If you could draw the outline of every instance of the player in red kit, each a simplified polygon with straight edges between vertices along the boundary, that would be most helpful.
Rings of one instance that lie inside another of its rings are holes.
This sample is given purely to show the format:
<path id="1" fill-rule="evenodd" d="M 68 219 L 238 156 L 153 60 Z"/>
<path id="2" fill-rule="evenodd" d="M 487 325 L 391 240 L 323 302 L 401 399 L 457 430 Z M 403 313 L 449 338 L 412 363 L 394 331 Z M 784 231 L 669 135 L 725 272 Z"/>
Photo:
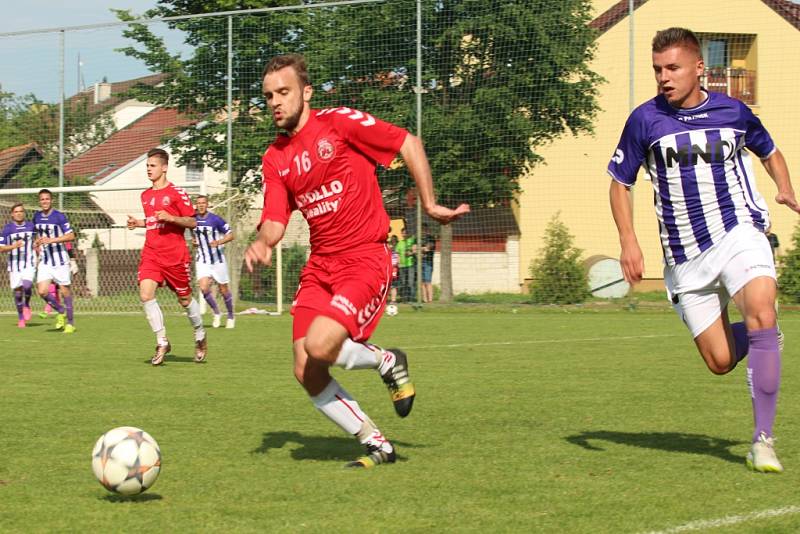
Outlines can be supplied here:
<path id="1" fill-rule="evenodd" d="M 263 158 L 265 197 L 260 227 L 256 239 L 244 255 L 249 270 L 257 263 L 271 264 L 272 249 L 282 238 L 291 212 L 299 208 L 310 226 L 311 255 L 302 272 L 292 309 L 294 373 L 318 410 L 364 445 L 368 454 L 346 465 L 366 468 L 396 461 L 395 449 L 355 401 L 329 373 L 331 365 L 352 369 L 375 368 L 388 388 L 398 416 L 408 416 L 416 393 L 409 377 L 406 354 L 396 349 L 385 350 L 366 342 L 380 320 L 392 280 L 391 252 L 386 243 L 389 225 L 375 171 L 377 165 L 387 166 L 400 152 L 417 186 L 423 206 L 430 216 L 444 225 L 470 210 L 466 204 L 454 210 L 436 204 L 428 162 L 421 141 L 403 129 L 377 119 L 367 113 L 348 108 L 313 110 L 310 106 L 312 91 L 303 57 L 294 53 L 273 58 L 264 70 L 263 91 L 276 126 L 285 130 L 267 150 Z"/>
<path id="2" fill-rule="evenodd" d="M 156 335 L 157 343 L 154 355 L 151 360 L 152 365 L 160 365 L 171 348 L 167 338 L 162 312 L 155 297 L 157 287 L 166 285 L 176 293 L 179 303 L 184 307 L 195 334 L 195 361 L 199 363 L 205 360 L 207 352 L 207 341 L 198 303 L 192 296 L 190 277 L 190 256 L 184 233 L 187 228 L 191 229 L 196 226 L 195 211 L 185 191 L 169 182 L 166 175 L 169 158 L 167 152 L 161 149 L 151 149 L 147 155 L 147 174 L 153 186 L 142 193 L 141 198 L 145 219 L 137 219 L 129 215 L 127 225 L 129 229 L 140 227 L 146 228 L 145 244 L 142 252 L 138 273 L 140 296 L 147 319 Z"/>

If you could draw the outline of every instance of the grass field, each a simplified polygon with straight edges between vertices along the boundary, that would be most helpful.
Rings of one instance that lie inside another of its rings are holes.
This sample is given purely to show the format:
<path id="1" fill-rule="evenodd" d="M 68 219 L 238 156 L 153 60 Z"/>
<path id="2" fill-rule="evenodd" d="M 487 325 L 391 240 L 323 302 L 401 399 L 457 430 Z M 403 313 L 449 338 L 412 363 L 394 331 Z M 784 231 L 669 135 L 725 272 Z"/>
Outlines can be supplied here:
<path id="1" fill-rule="evenodd" d="M 235 330 L 211 330 L 208 363 L 192 363 L 191 333 L 184 317 L 168 316 L 167 324 L 174 351 L 162 368 L 151 368 L 152 335 L 143 316 L 78 316 L 75 336 L 54 332 L 49 322 L 34 320 L 27 330 L 17 330 L 13 316 L 0 316 L 0 532 L 100 531 L 221 532 L 398 532 L 402 531 L 627 532 L 710 530 L 717 532 L 797 532 L 800 527 L 800 362 L 800 312 L 786 312 L 783 321 L 787 344 L 777 426 L 778 452 L 787 472 L 773 476 L 750 473 L 743 465 L 751 431 L 751 412 L 743 365 L 724 378 L 707 372 L 684 327 L 669 310 L 590 310 L 465 306 L 414 311 L 404 307 L 396 318 L 385 318 L 373 341 L 407 349 L 418 396 L 412 416 L 398 420 L 376 372 L 336 370 L 340 380 L 398 447 L 399 463 L 366 471 L 343 470 L 341 465 L 361 454 L 357 444 L 317 413 L 291 374 L 290 317 L 240 316 Z M 105 430 L 122 425 L 140 426 L 157 438 L 163 453 L 163 470 L 155 486 L 137 499 L 111 496 L 92 476 L 90 456 L 93 443 Z"/>

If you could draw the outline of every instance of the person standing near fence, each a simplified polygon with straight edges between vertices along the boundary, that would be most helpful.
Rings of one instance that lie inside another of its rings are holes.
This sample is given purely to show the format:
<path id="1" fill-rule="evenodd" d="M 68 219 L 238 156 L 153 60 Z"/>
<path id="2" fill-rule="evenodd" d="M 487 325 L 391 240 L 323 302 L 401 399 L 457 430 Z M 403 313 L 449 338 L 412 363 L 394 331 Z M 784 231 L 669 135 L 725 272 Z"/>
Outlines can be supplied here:
<path id="1" fill-rule="evenodd" d="M 430 304 L 433 300 L 433 292 L 432 279 L 434 262 L 434 258 L 436 247 L 436 240 L 432 235 L 428 226 L 424 224 L 423 229 L 423 237 L 420 244 L 422 254 L 421 275 L 422 301 Z"/>
<path id="2" fill-rule="evenodd" d="M 415 267 L 416 253 L 416 240 L 415 236 L 408 236 L 405 225 L 400 230 L 401 234 L 395 249 L 398 255 L 399 261 L 400 291 L 400 300 L 406 302 L 413 302 L 416 297 L 416 271 Z"/>
<path id="3" fill-rule="evenodd" d="M 223 297 L 227 312 L 226 329 L 233 329 L 235 325 L 233 296 L 229 290 L 229 274 L 224 249 L 225 244 L 234 239 L 234 234 L 226 221 L 219 216 L 208 211 L 208 197 L 200 194 L 196 199 L 195 206 L 196 210 L 195 217 L 197 225 L 193 230 L 196 249 L 195 262 L 196 278 L 203 296 L 213 312 L 212 326 L 217 329 L 221 323 L 221 314 L 217 303 L 211 291 L 212 280 L 216 282 Z"/>
<path id="4" fill-rule="evenodd" d="M 652 59 L 659 95 L 632 111 L 607 170 L 611 176 L 610 201 L 621 244 L 620 262 L 627 282 L 641 281 L 645 262 L 634 231 L 629 188 L 635 183 L 639 167 L 643 164 L 652 181 L 665 263 L 664 280 L 673 307 L 690 331 L 700 354 L 713 374 L 728 374 L 742 358 L 748 356 L 747 375 L 756 425 L 746 463 L 750 469 L 762 472 L 784 471 L 774 451 L 773 429 L 780 378 L 781 359 L 775 302 L 777 289 L 775 267 L 770 246 L 764 232 L 769 226 L 769 215 L 764 200 L 756 189 L 755 176 L 748 150 L 757 155 L 777 187 L 776 201 L 800 213 L 785 161 L 763 124 L 744 103 L 720 93 L 707 92 L 699 83 L 705 66 L 696 34 L 684 28 L 670 28 L 656 33 L 652 43 Z M 744 317 L 744 322 L 730 324 L 726 307 L 731 299 Z"/>
<path id="5" fill-rule="evenodd" d="M 37 271 L 37 290 L 41 298 L 51 306 L 57 313 L 55 328 L 62 331 L 67 335 L 75 332 L 74 322 L 73 299 L 71 288 L 71 279 L 70 258 L 66 247 L 66 243 L 75 239 L 75 235 L 66 216 L 59 211 L 52 208 L 52 193 L 47 189 L 41 189 L 38 194 L 38 198 L 41 211 L 37 211 L 32 218 L 37 237 L 34 244 L 39 253 L 40 259 Z M 56 300 L 50 293 L 50 287 L 53 282 L 58 283 L 60 294 L 63 300 L 63 305 Z"/>
<path id="6" fill-rule="evenodd" d="M 380 321 L 391 283 L 391 255 L 386 239 L 390 225 L 376 177 L 376 165 L 388 166 L 399 151 L 416 184 L 424 208 L 430 217 L 445 224 L 470 210 L 465 204 L 454 210 L 436 204 L 428 162 L 421 141 L 403 129 L 377 119 L 367 113 L 348 108 L 313 110 L 309 105 L 313 93 L 303 56 L 292 54 L 273 57 L 263 72 L 263 92 L 275 126 L 285 131 L 267 149 L 262 159 L 265 191 L 264 207 L 257 237 L 244 254 L 250 271 L 256 263 L 271 264 L 272 250 L 283 236 L 292 210 L 300 209 L 310 226 L 311 254 L 302 272 L 292 308 L 294 373 L 319 411 L 366 447 L 366 455 L 348 463 L 347 467 L 365 468 L 396 461 L 396 450 L 356 402 L 329 373 L 332 365 L 350 369 L 375 368 L 390 391 L 396 413 L 403 418 L 410 413 L 416 392 L 410 380 L 406 355 L 398 349 L 385 350 L 366 342 Z"/>
<path id="7" fill-rule="evenodd" d="M 207 337 L 203 325 L 198 302 L 193 298 L 190 277 L 190 253 L 184 236 L 186 228 L 191 229 L 196 227 L 195 213 L 187 193 L 167 180 L 169 155 L 162 149 L 154 148 L 147 153 L 147 176 L 153 185 L 140 195 L 145 219 L 138 219 L 128 214 L 127 229 L 146 228 L 145 242 L 142 252 L 138 272 L 139 291 L 145 314 L 156 337 L 157 344 L 151 362 L 153 366 L 161 365 L 171 349 L 166 333 L 163 314 L 156 298 L 156 288 L 166 285 L 174 292 L 185 311 L 194 331 L 195 351 L 194 361 L 198 363 L 205 361 L 207 354 Z"/>
<path id="8" fill-rule="evenodd" d="M 35 233 L 35 228 L 32 222 L 25 220 L 25 211 L 23 203 L 15 203 L 11 209 L 11 221 L 5 225 L 0 233 L 0 252 L 8 252 L 8 269 L 11 289 L 14 293 L 14 300 L 18 315 L 18 328 L 26 328 L 26 323 L 31 317 L 30 302 L 36 265 L 35 266 L 36 257 L 34 249 Z"/>

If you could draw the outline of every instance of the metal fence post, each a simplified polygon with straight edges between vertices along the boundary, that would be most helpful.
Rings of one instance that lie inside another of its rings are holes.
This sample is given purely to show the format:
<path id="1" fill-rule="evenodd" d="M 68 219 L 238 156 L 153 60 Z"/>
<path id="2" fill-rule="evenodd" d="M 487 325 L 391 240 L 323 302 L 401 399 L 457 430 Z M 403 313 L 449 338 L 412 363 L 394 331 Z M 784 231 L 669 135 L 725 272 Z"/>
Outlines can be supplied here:
<path id="1" fill-rule="evenodd" d="M 59 90 L 59 144 L 58 187 L 64 187 L 64 167 L 65 163 L 64 158 L 65 113 L 65 30 L 61 29 L 59 34 L 60 36 L 60 67 L 59 71 L 60 75 Z M 63 211 L 63 193 L 59 193 L 58 202 L 58 209 Z"/>

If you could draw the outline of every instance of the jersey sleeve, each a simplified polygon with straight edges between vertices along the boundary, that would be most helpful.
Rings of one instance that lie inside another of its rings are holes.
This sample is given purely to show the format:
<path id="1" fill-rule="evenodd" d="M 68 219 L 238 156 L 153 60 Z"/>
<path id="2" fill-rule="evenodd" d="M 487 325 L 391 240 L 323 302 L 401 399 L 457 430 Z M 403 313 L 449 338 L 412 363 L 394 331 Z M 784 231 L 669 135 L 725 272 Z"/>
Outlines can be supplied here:
<path id="1" fill-rule="evenodd" d="M 223 236 L 231 233 L 232 231 L 229 224 L 221 217 L 217 216 L 215 220 L 215 227 Z"/>
<path id="2" fill-rule="evenodd" d="M 271 152 L 269 148 L 262 159 L 263 186 L 264 188 L 264 201 L 261 218 L 258 227 L 266 220 L 271 220 L 287 226 L 292 210 L 288 192 L 285 184 L 278 172 L 275 164 L 273 160 Z"/>
<path id="3" fill-rule="evenodd" d="M 173 187 L 174 192 L 171 196 L 173 201 L 172 204 L 175 208 L 179 217 L 194 217 L 195 212 L 190 199 L 186 191 L 178 187 Z"/>
<path id="4" fill-rule="evenodd" d="M 741 118 L 744 124 L 745 136 L 745 146 L 762 159 L 767 159 L 775 152 L 776 147 L 770 135 L 759 119 L 748 106 L 740 102 L 741 114 Z"/>
<path id="5" fill-rule="evenodd" d="M 328 114 L 336 129 L 347 142 L 369 157 L 373 161 L 385 167 L 389 165 L 396 156 L 406 138 L 408 131 L 393 124 L 375 118 L 371 115 L 351 108 L 340 108 Z"/>
<path id="6" fill-rule="evenodd" d="M 0 232 L 0 246 L 5 246 L 9 244 L 10 244 L 7 240 L 7 229 L 5 226 Z"/>
<path id="7" fill-rule="evenodd" d="M 73 230 L 67 218 L 63 213 L 59 213 L 59 217 L 58 224 L 64 234 L 67 234 L 73 232 Z"/>
<path id="8" fill-rule="evenodd" d="M 640 114 L 635 111 L 628 117 L 615 152 L 608 165 L 607 170 L 613 179 L 627 186 L 632 186 L 636 181 L 639 169 L 646 157 L 647 149 L 647 137 L 645 127 L 645 123 Z"/>

